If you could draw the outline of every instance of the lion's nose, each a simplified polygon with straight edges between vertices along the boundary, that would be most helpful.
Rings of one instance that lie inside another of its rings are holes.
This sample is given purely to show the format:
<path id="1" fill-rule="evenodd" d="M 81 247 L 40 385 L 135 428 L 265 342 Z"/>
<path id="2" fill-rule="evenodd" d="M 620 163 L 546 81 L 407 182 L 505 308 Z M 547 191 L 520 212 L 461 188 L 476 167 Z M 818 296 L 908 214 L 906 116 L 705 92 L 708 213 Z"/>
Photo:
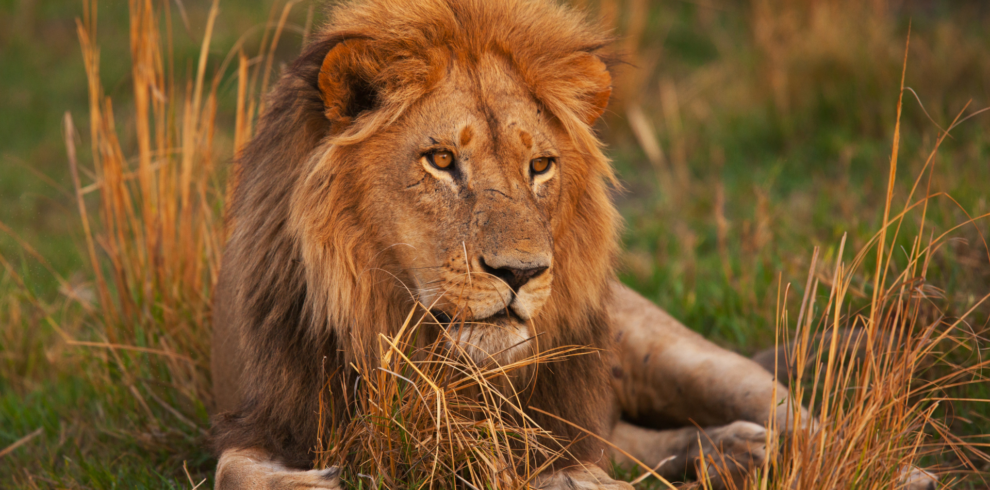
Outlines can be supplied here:
<path id="1" fill-rule="evenodd" d="M 516 265 L 493 265 L 482 256 L 480 263 L 483 271 L 497 277 L 510 286 L 516 292 L 530 280 L 539 275 L 549 268 L 541 265 L 534 266 Z"/>

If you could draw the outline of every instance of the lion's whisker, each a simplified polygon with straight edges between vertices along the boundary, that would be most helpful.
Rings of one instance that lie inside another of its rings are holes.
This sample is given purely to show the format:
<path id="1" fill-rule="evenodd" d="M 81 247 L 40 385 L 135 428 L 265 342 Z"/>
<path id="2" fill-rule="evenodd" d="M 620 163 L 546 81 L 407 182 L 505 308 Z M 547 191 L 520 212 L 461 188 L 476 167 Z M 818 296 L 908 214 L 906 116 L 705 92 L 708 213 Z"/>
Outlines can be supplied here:
<path id="1" fill-rule="evenodd" d="M 395 247 L 400 246 L 407 246 L 416 251 L 416 247 L 409 243 L 399 242 L 400 243 L 395 243 L 384 248 L 378 251 L 372 259 L 373 260 L 377 259 L 379 255 Z"/>

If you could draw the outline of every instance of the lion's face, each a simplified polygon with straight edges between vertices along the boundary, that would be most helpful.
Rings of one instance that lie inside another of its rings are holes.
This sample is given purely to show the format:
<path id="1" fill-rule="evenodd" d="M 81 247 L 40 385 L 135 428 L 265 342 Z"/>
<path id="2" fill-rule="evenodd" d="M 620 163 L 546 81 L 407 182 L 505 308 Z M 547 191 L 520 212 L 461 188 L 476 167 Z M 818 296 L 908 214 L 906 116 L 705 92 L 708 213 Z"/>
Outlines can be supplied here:
<path id="1" fill-rule="evenodd" d="M 455 325 L 463 321 L 476 333 L 480 325 L 516 326 L 514 343 L 526 338 L 525 322 L 538 314 L 551 293 L 554 270 L 554 232 L 562 185 L 568 171 L 578 171 L 567 166 L 575 152 L 564 132 L 500 61 L 493 58 L 478 71 L 456 69 L 432 92 L 408 110 L 404 118 L 387 131 L 366 141 L 362 159 L 367 169 L 378 169 L 380 180 L 367 204 L 390 216 L 394 226 L 381 230 L 385 243 L 398 262 L 399 272 L 416 298 L 441 317 L 453 318 Z"/>
<path id="2" fill-rule="evenodd" d="M 559 24 L 538 22 L 540 4 L 520 2 L 516 14 L 488 3 L 424 2 L 442 22 L 418 34 L 395 25 L 397 30 L 352 31 L 342 26 L 341 36 L 326 39 L 327 52 L 314 48 L 312 54 L 324 53 L 317 84 L 325 118 L 309 126 L 314 132 L 327 131 L 307 158 L 294 192 L 291 225 L 300 243 L 301 263 L 305 264 L 308 307 L 346 339 L 365 346 L 380 332 L 402 322 L 414 299 L 450 325 L 455 335 L 485 353 L 502 352 L 537 334 L 541 342 L 588 344 L 601 334 L 600 316 L 615 247 L 616 216 L 606 190 L 613 173 L 590 127 L 607 106 L 612 83 L 606 64 L 594 53 L 602 43 L 564 16 Z M 379 23 L 383 13 L 356 10 L 354 19 L 338 18 L 342 24 Z M 501 16 L 517 30 L 492 29 L 490 23 Z M 569 24 L 570 28 L 554 33 L 549 26 Z M 520 29 L 518 18 L 535 19 Z M 310 82 L 299 85 L 300 92 L 312 89 Z"/>

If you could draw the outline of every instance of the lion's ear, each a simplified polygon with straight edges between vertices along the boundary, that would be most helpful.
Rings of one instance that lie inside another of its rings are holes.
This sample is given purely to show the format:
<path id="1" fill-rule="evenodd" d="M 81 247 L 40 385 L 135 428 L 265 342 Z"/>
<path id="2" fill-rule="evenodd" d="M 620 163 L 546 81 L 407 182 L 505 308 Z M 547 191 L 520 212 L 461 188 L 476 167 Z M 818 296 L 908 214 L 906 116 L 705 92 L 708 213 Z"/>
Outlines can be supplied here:
<path id="1" fill-rule="evenodd" d="M 585 105 L 579 116 L 590 126 L 606 111 L 612 91 L 612 79 L 607 66 L 599 57 L 589 53 L 582 53 L 574 60 L 572 68 L 580 74 L 578 78 L 580 89 L 584 92 L 581 97 Z"/>
<path id="2" fill-rule="evenodd" d="M 546 64 L 524 70 L 527 81 L 535 91 L 538 99 L 549 105 L 551 110 L 559 115 L 569 113 L 582 122 L 590 126 L 603 114 L 607 107 L 612 91 L 612 79 L 607 66 L 598 56 L 589 52 L 576 52 Z"/>
<path id="3" fill-rule="evenodd" d="M 319 72 L 318 83 L 324 105 L 324 113 L 336 128 L 346 126 L 361 113 L 373 109 L 376 105 L 377 96 L 371 82 L 375 64 L 364 41 L 357 40 L 344 40 L 335 45 L 326 55 Z"/>

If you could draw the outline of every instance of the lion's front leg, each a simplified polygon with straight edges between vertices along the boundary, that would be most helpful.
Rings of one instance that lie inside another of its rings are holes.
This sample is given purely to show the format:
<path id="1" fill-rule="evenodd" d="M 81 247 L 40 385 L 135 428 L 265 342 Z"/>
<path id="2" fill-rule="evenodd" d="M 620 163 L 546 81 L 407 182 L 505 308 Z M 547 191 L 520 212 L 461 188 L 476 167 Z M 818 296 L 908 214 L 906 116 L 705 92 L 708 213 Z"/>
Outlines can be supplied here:
<path id="1" fill-rule="evenodd" d="M 293 490 L 300 489 L 339 490 L 343 489 L 339 477 L 339 470 L 335 468 L 320 470 L 293 470 L 272 459 L 268 453 L 260 449 L 234 449 L 223 451 L 217 464 L 215 490 Z"/>
<path id="2" fill-rule="evenodd" d="M 787 389 L 757 363 L 738 354 L 719 347 L 684 326 L 652 303 L 617 281 L 612 288 L 613 300 L 610 317 L 616 340 L 616 355 L 612 370 L 616 398 L 624 418 L 650 427 L 673 427 L 699 425 L 703 427 L 726 425 L 741 420 L 767 425 L 775 409 L 776 428 L 786 432 L 792 423 L 788 418 L 793 410 L 789 403 Z M 811 419 L 802 407 L 802 425 Z"/>
<path id="3" fill-rule="evenodd" d="M 768 431 L 762 426 L 751 422 L 739 421 L 722 426 L 706 428 L 702 430 L 692 427 L 664 430 L 650 430 L 620 421 L 614 428 L 611 437 L 611 442 L 636 459 L 649 466 L 666 479 L 675 480 L 684 475 L 697 478 L 703 471 L 714 489 L 727 488 L 726 481 L 732 479 L 739 488 L 743 479 L 755 468 L 762 466 L 767 458 Z M 617 463 L 632 463 L 625 453 L 613 450 L 613 456 Z"/>

